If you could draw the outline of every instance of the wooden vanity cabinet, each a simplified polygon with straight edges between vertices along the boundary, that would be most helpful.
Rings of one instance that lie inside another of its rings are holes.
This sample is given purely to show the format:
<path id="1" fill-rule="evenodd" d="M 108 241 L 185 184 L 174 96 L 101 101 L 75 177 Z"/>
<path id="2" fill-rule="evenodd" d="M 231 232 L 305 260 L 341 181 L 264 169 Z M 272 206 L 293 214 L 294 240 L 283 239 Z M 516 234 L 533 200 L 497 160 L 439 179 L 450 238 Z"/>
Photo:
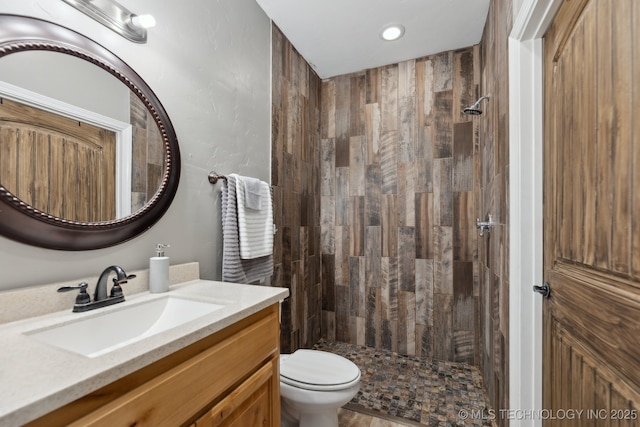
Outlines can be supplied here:
<path id="1" fill-rule="evenodd" d="M 279 405 L 279 400 L 274 402 L 272 390 L 274 386 L 273 370 L 277 368 L 277 361 L 272 361 L 261 368 L 203 416 L 194 423 L 191 427 L 210 427 L 219 426 L 232 427 L 267 426 L 274 417 L 273 411 L 274 403 Z"/>
<path id="2" fill-rule="evenodd" d="M 251 426 L 280 426 L 279 353 L 279 330 L 278 303 L 267 308 L 148 366 L 34 421 L 26 426 L 72 426 L 76 427 L 161 426 L 174 427 L 178 426 L 201 427 L 226 426 L 246 427 Z"/>

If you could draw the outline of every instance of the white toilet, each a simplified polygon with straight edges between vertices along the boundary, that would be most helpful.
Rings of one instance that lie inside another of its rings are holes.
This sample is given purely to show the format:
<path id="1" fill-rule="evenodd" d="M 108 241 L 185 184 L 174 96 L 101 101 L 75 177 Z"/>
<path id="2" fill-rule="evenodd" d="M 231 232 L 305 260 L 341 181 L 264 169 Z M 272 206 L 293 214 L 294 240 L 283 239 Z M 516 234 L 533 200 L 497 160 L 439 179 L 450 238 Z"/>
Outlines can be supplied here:
<path id="1" fill-rule="evenodd" d="M 355 364 L 343 357 L 330 353 L 321 351 L 300 349 L 291 354 L 281 354 L 280 359 L 280 378 L 282 427 L 338 427 L 338 421 L 337 412 L 340 407 L 347 403 L 355 396 L 359 389 L 361 372 Z"/>

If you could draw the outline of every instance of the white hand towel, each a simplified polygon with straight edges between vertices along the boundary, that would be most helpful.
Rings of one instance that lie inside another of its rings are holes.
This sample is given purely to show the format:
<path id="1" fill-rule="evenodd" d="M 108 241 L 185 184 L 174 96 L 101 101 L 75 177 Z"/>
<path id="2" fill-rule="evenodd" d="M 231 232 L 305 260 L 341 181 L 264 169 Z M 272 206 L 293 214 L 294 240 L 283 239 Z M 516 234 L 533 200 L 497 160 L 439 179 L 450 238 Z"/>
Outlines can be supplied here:
<path id="1" fill-rule="evenodd" d="M 233 174 L 236 180 L 236 192 L 238 211 L 238 223 L 240 246 L 240 255 L 242 259 L 251 259 L 273 254 L 273 236 L 274 232 L 273 213 L 271 194 L 269 186 L 266 182 L 261 181 L 262 205 L 262 209 L 259 210 L 247 209 L 245 203 L 245 192 L 244 177 L 239 175 Z"/>
<path id="2" fill-rule="evenodd" d="M 247 177 L 243 177 L 245 194 L 245 207 L 249 209 L 258 210 L 262 210 L 262 181 L 256 178 Z"/>

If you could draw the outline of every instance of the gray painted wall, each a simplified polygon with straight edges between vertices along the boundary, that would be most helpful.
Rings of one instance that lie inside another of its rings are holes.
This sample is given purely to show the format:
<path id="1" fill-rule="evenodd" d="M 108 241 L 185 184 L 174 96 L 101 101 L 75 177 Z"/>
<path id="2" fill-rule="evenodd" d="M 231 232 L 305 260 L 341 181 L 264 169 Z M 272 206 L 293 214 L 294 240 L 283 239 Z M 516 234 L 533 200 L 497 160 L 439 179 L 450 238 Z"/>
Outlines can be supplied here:
<path id="1" fill-rule="evenodd" d="M 207 180 L 208 171 L 214 170 L 223 173 L 237 172 L 270 181 L 270 21 L 254 0 L 193 0 L 189 2 L 146 0 L 118 0 L 135 13 L 152 13 L 158 22 L 157 26 L 149 30 L 149 42 L 143 46 L 130 42 L 62 2 L 47 0 L 11 0 L 0 3 L 0 13 L 11 13 L 46 19 L 85 34 L 116 54 L 136 70 L 155 92 L 169 114 L 178 136 L 182 155 L 182 175 L 177 195 L 167 213 L 154 227 L 135 239 L 110 248 L 83 252 L 56 251 L 29 246 L 0 237 L 0 290 L 32 286 L 99 274 L 106 266 L 117 264 L 128 270 L 147 268 L 156 243 L 163 242 L 172 245 L 167 251 L 172 264 L 198 260 L 202 279 L 219 279 L 221 266 L 220 185 L 212 186 Z"/>
<path id="2" fill-rule="evenodd" d="M 130 90 L 115 77 L 104 70 L 87 61 L 68 55 L 64 55 L 56 52 L 40 51 L 25 51 L 18 54 L 13 54 L 3 57 L 0 63 L 0 80 L 47 97 L 111 118 L 128 123 L 130 122 Z"/>

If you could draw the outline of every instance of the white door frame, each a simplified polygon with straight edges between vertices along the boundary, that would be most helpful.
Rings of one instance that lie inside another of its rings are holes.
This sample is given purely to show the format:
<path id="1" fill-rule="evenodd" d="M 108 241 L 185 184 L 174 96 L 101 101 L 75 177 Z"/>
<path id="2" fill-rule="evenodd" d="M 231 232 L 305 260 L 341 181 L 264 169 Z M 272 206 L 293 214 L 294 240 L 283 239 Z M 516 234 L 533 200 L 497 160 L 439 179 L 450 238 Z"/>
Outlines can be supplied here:
<path id="1" fill-rule="evenodd" d="M 518 13 L 508 40 L 509 68 L 509 208 L 510 215 L 509 232 L 509 279 L 510 283 L 509 300 L 509 405 L 511 410 L 541 410 L 542 406 L 542 296 L 533 293 L 532 286 L 541 284 L 543 279 L 543 109 L 543 37 L 563 0 L 525 0 Z M 511 425 L 524 426 L 542 426 L 542 419 L 510 419 Z"/>

